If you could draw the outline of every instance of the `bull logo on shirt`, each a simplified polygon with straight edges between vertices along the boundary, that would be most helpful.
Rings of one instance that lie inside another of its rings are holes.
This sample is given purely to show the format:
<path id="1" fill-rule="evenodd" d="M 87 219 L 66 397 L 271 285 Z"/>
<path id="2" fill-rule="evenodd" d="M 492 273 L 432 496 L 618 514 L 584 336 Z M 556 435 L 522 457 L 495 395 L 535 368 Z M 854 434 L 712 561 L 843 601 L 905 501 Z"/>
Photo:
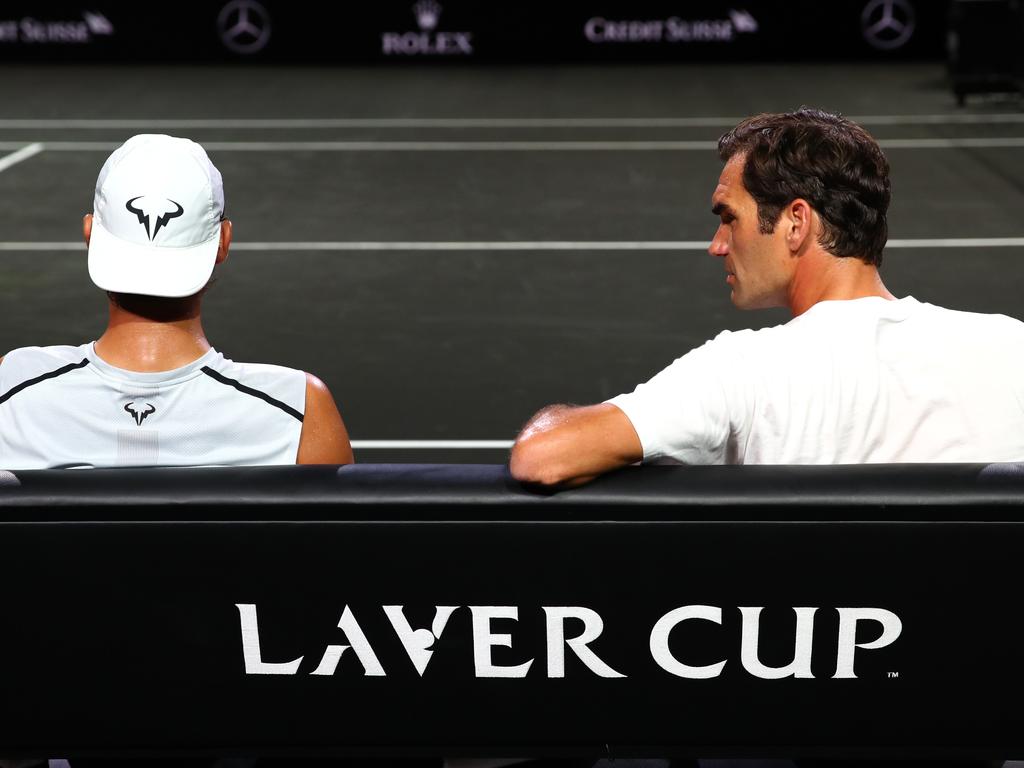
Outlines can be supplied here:
<path id="1" fill-rule="evenodd" d="M 146 403 L 144 410 L 139 410 L 134 407 L 134 401 L 131 401 L 124 405 L 124 410 L 132 416 L 138 426 L 141 426 L 144 420 L 150 415 L 156 411 L 156 407 L 149 403 Z"/>

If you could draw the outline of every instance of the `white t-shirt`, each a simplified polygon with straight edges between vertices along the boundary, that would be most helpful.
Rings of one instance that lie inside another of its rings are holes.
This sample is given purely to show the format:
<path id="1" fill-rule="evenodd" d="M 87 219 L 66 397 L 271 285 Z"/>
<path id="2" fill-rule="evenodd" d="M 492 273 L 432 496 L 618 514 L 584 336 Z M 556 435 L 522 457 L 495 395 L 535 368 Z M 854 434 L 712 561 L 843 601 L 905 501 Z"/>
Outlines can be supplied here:
<path id="1" fill-rule="evenodd" d="M 784 325 L 753 331 L 725 332 L 677 360 L 634 391 L 608 400 L 628 415 L 642 443 L 645 461 L 667 459 L 689 464 L 818 464 L 1024 461 L 1024 323 L 1010 317 L 954 311 L 906 298 L 894 302 L 873 297 L 853 300 L 821 302 Z"/>
<path id="2" fill-rule="evenodd" d="M 235 363 L 212 349 L 189 365 L 167 372 L 139 373 L 117 368 L 98 358 L 91 343 L 80 346 L 27 347 L 9 352 L 0 364 L 0 469 L 29 469 L 77 467 L 237 465 L 295 464 L 305 405 L 305 373 L 275 365 Z"/>

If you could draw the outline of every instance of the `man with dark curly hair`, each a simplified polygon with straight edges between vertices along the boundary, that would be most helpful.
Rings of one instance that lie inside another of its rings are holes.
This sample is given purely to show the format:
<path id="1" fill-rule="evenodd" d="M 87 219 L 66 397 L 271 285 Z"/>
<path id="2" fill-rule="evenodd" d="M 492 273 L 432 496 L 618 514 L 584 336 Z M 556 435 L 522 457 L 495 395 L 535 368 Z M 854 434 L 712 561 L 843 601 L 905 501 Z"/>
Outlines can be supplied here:
<path id="1" fill-rule="evenodd" d="M 677 360 L 634 391 L 591 406 L 554 405 L 539 411 L 524 428 L 511 452 L 511 472 L 522 481 L 556 486 L 581 484 L 611 469 L 638 462 L 672 461 L 689 464 L 802 464 L 1024 461 L 1024 324 L 1013 318 L 949 310 L 889 293 L 878 274 L 886 239 L 890 188 L 888 163 L 875 140 L 860 126 L 835 114 L 804 108 L 792 113 L 759 115 L 743 121 L 719 140 L 719 154 L 725 164 L 710 204 L 719 224 L 708 251 L 723 262 L 733 304 L 742 309 L 786 306 L 794 318 L 783 326 L 723 333 Z"/>

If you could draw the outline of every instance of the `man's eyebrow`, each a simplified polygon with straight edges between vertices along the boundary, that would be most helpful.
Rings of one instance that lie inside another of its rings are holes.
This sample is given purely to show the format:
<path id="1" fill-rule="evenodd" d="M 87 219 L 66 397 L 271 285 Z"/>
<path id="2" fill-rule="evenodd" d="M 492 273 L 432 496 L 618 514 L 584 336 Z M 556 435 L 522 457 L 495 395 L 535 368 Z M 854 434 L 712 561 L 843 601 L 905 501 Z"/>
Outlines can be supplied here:
<path id="1" fill-rule="evenodd" d="M 727 204 L 723 202 L 719 202 L 712 206 L 711 211 L 713 215 L 718 216 L 722 215 L 724 213 L 735 216 L 733 209 Z"/>

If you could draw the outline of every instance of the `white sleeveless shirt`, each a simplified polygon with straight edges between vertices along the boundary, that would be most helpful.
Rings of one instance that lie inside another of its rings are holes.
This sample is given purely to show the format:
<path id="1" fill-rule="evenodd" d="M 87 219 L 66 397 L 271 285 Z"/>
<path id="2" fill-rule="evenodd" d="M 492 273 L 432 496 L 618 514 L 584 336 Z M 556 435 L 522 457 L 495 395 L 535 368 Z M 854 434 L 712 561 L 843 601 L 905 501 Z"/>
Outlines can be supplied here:
<path id="1" fill-rule="evenodd" d="M 305 373 L 276 365 L 235 363 L 213 349 L 189 365 L 167 372 L 141 373 L 117 368 L 98 358 L 91 343 L 79 346 L 26 347 L 9 352 L 0 364 L 0 469 L 26 469 L 95 467 L 295 464 L 305 405 Z"/>

